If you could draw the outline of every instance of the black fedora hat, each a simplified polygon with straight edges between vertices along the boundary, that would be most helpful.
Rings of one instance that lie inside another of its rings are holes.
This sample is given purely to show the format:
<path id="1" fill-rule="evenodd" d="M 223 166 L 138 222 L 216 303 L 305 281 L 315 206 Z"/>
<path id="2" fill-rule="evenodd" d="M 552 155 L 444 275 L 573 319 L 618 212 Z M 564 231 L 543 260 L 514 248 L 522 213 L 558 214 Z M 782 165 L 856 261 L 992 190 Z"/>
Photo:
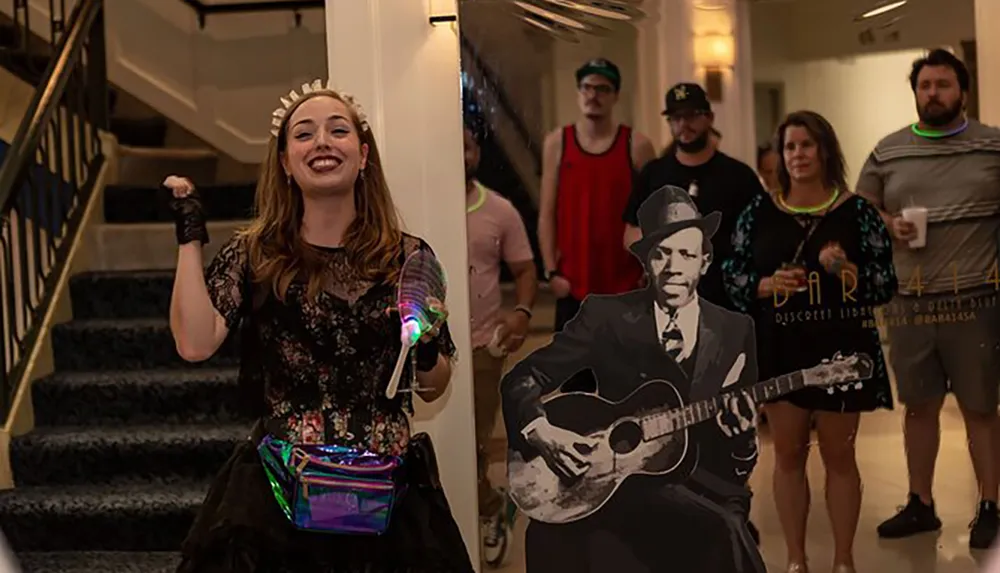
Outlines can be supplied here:
<path id="1" fill-rule="evenodd" d="M 643 237 L 631 245 L 630 250 L 644 261 L 644 258 L 652 248 L 665 238 L 687 228 L 695 227 L 700 229 L 706 238 L 710 238 L 717 232 L 721 219 L 721 213 L 715 212 L 703 217 L 688 193 L 679 187 L 667 185 L 655 191 L 642 203 L 638 211 L 639 226 Z"/>

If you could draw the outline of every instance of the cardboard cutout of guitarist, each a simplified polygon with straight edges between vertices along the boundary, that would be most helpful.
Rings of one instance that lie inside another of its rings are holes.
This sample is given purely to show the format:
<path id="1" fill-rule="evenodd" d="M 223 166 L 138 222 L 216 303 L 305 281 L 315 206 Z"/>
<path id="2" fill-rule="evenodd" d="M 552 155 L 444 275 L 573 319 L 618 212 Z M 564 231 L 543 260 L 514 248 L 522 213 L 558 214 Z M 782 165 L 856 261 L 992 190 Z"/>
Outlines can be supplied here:
<path id="1" fill-rule="evenodd" d="M 526 573 L 765 573 L 766 569 L 746 525 L 750 494 L 745 484 L 757 461 L 756 404 L 810 384 L 829 385 L 871 376 L 871 359 L 838 356 L 816 368 L 758 384 L 753 320 L 698 298 L 697 284 L 712 262 L 711 238 L 719 227 L 719 212 L 702 217 L 685 190 L 668 185 L 647 198 L 638 212 L 643 238 L 630 247 L 646 270 L 649 287 L 619 295 L 586 297 L 576 317 L 548 345 L 531 354 L 511 369 L 501 383 L 503 412 L 509 440 L 508 477 L 512 499 L 530 520 L 526 536 Z M 574 392 L 552 395 L 565 380 L 584 369 L 592 370 L 598 382 L 597 394 Z"/>

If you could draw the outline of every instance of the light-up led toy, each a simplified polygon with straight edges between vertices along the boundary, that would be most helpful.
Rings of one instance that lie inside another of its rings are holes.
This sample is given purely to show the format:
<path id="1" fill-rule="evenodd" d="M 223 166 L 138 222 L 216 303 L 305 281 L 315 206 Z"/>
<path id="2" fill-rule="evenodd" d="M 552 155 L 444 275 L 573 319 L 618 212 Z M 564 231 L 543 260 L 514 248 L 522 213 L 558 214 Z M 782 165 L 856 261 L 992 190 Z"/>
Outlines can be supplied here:
<path id="1" fill-rule="evenodd" d="M 438 318 L 438 310 L 430 307 L 435 300 L 444 303 L 447 288 L 443 269 L 437 259 L 429 251 L 421 250 L 409 255 L 400 272 L 397 307 L 401 322 L 401 348 L 395 367 L 385 393 L 387 399 L 393 399 L 399 391 L 399 385 L 404 367 L 411 350 L 417 345 L 421 337 L 434 326 Z M 413 390 L 419 391 L 414 380 Z"/>
<path id="2" fill-rule="evenodd" d="M 422 330 L 419 320 L 415 317 L 404 318 L 401 328 L 401 347 L 393 373 L 386 391 L 386 398 L 393 399 L 397 393 L 399 384 L 406 361 L 410 351 L 417 343 L 422 335 Z"/>

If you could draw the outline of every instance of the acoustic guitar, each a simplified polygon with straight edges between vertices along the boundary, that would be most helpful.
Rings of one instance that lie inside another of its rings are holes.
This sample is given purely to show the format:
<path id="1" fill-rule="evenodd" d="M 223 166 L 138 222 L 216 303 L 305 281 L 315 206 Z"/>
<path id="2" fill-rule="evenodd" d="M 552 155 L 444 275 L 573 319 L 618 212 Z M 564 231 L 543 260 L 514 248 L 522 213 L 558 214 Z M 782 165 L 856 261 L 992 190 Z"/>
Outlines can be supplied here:
<path id="1" fill-rule="evenodd" d="M 645 383 L 623 400 L 614 403 L 590 393 L 560 393 L 542 402 L 549 424 L 569 430 L 596 442 L 596 446 L 580 444 L 573 445 L 589 463 L 582 473 L 571 478 L 561 477 L 532 446 L 523 445 L 508 452 L 508 478 L 511 497 L 520 510 L 532 519 L 545 523 L 560 524 L 580 520 L 596 512 L 611 499 L 622 484 L 632 476 L 666 476 L 678 470 L 689 453 L 688 428 L 714 418 L 724 407 L 726 399 L 743 393 L 759 404 L 806 387 L 825 387 L 829 393 L 856 387 L 873 376 L 874 363 L 868 355 L 861 353 L 845 356 L 838 354 L 816 366 L 758 383 L 750 387 L 686 405 L 676 387 L 668 381 L 654 380 Z"/>

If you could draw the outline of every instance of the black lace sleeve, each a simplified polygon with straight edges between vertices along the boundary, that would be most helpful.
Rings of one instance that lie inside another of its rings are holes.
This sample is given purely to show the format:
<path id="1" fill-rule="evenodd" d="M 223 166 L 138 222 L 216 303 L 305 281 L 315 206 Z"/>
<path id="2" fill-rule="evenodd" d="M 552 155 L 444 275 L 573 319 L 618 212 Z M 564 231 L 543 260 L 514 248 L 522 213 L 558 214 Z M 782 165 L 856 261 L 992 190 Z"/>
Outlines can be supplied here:
<path id="1" fill-rule="evenodd" d="M 449 361 L 454 362 L 457 357 L 457 349 L 452 339 L 447 321 L 442 326 L 437 337 L 435 339 L 438 346 L 438 352 L 442 355 L 449 359 Z"/>
<path id="2" fill-rule="evenodd" d="M 229 239 L 221 248 L 206 271 L 206 283 L 212 304 L 224 319 L 227 326 L 230 330 L 237 325 L 244 314 L 249 300 L 244 300 L 249 284 L 247 273 L 249 266 L 245 237 L 238 234 Z"/>
<path id="3" fill-rule="evenodd" d="M 449 326 L 446 320 L 441 326 L 438 335 L 435 340 L 438 352 L 453 362 L 457 359 L 457 349 L 451 335 Z M 404 249 L 407 256 L 416 250 L 428 251 L 432 255 L 436 256 L 433 250 L 428 243 L 421 239 L 406 235 L 404 238 Z"/>
<path id="4" fill-rule="evenodd" d="M 893 261 L 892 242 L 887 228 L 879 212 L 865 198 L 857 197 L 858 212 L 857 221 L 862 239 L 860 249 L 862 257 L 856 264 L 859 270 L 858 289 L 867 304 L 882 305 L 891 301 L 897 290 L 898 284 Z"/>
<path id="5" fill-rule="evenodd" d="M 757 299 L 757 291 L 761 278 L 753 262 L 753 245 L 757 226 L 755 221 L 759 208 L 767 196 L 766 194 L 757 194 L 738 217 L 732 237 L 732 252 L 729 258 L 722 262 L 722 274 L 726 291 L 731 301 L 743 312 L 751 312 Z"/>

